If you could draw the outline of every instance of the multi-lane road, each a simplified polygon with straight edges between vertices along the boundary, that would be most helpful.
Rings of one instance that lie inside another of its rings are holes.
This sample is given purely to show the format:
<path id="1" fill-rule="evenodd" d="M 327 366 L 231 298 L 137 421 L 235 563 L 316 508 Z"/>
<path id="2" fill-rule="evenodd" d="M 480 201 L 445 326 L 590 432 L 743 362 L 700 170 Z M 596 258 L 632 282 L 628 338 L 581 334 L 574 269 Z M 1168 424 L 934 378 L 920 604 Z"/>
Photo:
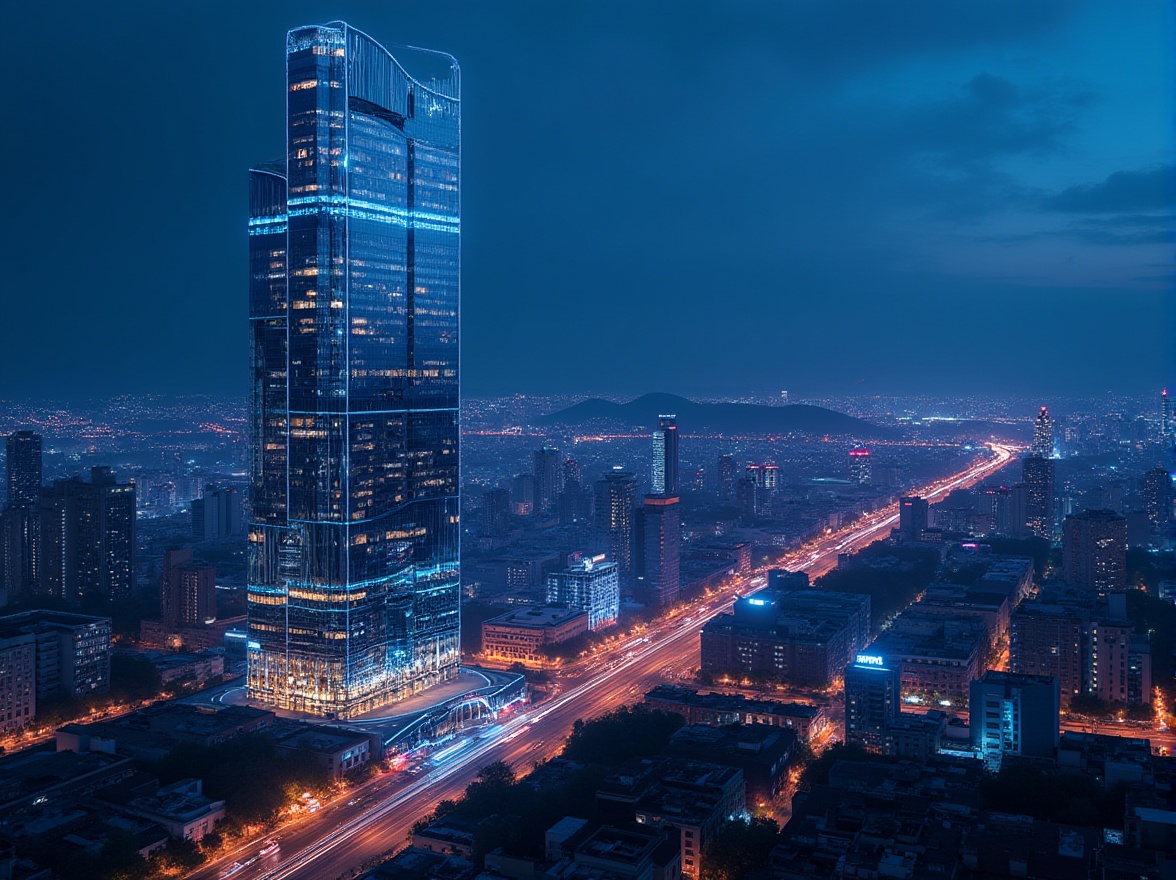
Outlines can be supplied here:
<path id="1" fill-rule="evenodd" d="M 430 812 L 441 799 L 459 797 L 483 765 L 503 760 L 520 772 L 557 754 L 577 718 L 590 719 L 637 700 L 654 685 L 684 677 L 698 666 L 700 625 L 727 609 L 733 597 L 751 586 L 746 579 L 734 579 L 722 590 L 675 611 L 658 624 L 602 656 L 593 657 L 564 669 L 558 677 L 558 690 L 552 698 L 466 738 L 442 746 L 429 760 L 406 771 L 376 777 L 313 814 L 305 814 L 275 832 L 277 849 L 260 839 L 240 846 L 191 875 L 196 880 L 231 877 L 241 880 L 326 880 L 351 876 L 354 869 L 404 845 L 413 823 Z M 775 564 L 819 576 L 836 565 L 838 553 L 854 551 L 885 535 L 899 518 L 894 505 L 782 556 Z M 962 472 L 924 488 L 920 494 L 932 500 L 981 481 L 1009 463 L 1015 450 L 992 444 L 992 454 Z"/>

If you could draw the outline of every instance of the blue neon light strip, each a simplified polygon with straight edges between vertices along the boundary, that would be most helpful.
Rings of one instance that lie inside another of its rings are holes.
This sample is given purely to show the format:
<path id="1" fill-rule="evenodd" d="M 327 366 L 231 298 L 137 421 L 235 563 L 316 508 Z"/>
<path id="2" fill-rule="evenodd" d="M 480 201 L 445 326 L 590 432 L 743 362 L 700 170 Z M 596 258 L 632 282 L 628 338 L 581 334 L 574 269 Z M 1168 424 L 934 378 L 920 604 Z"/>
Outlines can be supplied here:
<path id="1" fill-rule="evenodd" d="M 336 195 L 316 196 L 290 198 L 288 215 L 254 217 L 249 220 L 249 235 L 256 235 L 283 233 L 287 228 L 288 217 L 321 214 L 369 220 L 407 228 L 414 228 L 456 234 L 460 232 L 460 219 L 454 216 L 422 211 L 412 211 L 396 206 L 351 199 L 345 196 Z"/>
<path id="2" fill-rule="evenodd" d="M 248 223 L 249 231 L 249 235 L 254 235 L 277 234 L 285 233 L 287 229 L 287 216 L 283 215 L 260 217 L 251 218 Z"/>

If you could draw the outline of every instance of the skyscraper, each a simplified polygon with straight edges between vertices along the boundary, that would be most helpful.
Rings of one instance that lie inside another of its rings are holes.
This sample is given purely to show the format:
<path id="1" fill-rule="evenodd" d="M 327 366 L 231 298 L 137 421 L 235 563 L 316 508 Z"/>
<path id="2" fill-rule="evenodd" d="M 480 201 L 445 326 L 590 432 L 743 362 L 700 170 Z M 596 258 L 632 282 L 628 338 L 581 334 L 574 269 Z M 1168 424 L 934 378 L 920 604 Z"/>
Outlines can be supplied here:
<path id="1" fill-rule="evenodd" d="M 651 494 L 660 495 L 675 496 L 679 494 L 678 455 L 678 432 L 675 415 L 659 415 L 659 423 L 652 436 L 653 455 L 651 473 Z"/>
<path id="2" fill-rule="evenodd" d="M 242 514 L 242 500 L 239 492 L 233 487 L 205 486 L 204 497 L 190 501 L 190 510 L 192 518 L 192 533 L 195 540 L 201 541 L 241 535 L 243 531 Z"/>
<path id="3" fill-rule="evenodd" d="M 1046 406 L 1042 406 L 1035 421 L 1032 448 L 1032 455 L 1047 459 L 1052 456 L 1054 440 L 1053 435 L 1053 421 Z"/>
<path id="4" fill-rule="evenodd" d="M 646 604 L 656 607 L 668 606 L 678 599 L 680 588 L 680 525 L 679 500 L 678 496 L 646 495 L 642 511 L 642 556 L 638 573 L 641 598 Z"/>
<path id="5" fill-rule="evenodd" d="M 59 480 L 41 491 L 31 536 L 30 569 L 40 591 L 70 602 L 92 599 L 117 600 L 129 597 L 135 585 L 136 523 L 136 493 L 134 483 L 118 483 L 110 467 L 93 467 L 89 483 L 78 478 Z"/>
<path id="6" fill-rule="evenodd" d="M 251 521 L 249 543 L 249 691 L 252 698 L 288 709 L 346 716 L 379 706 L 455 675 L 459 664 L 458 379 L 460 128 L 459 71 L 454 58 L 411 48 L 393 53 L 343 22 L 292 29 L 286 37 L 286 154 L 283 161 L 250 171 L 251 459 Z"/>
<path id="7" fill-rule="evenodd" d="M 1176 428 L 1176 423 L 1173 419 L 1172 405 L 1170 397 L 1165 387 L 1162 391 L 1160 405 L 1160 421 L 1161 437 L 1166 440 L 1171 438 Z"/>
<path id="8" fill-rule="evenodd" d="M 1022 478 L 1026 488 L 1025 511 L 1025 525 L 1030 534 L 1053 541 L 1055 533 L 1055 473 L 1053 459 L 1032 455 L 1022 461 Z"/>
<path id="9" fill-rule="evenodd" d="M 769 515 L 772 510 L 772 501 L 778 481 L 778 466 L 771 464 L 759 464 L 751 463 L 746 466 L 745 473 L 749 486 L 744 489 L 745 499 L 747 494 L 751 495 L 750 503 L 754 516 L 762 516 Z"/>
<path id="10" fill-rule="evenodd" d="M 622 587 L 632 585 L 634 574 L 634 526 L 636 499 L 636 480 L 634 474 L 618 466 L 607 472 L 603 478 L 595 483 L 595 502 L 594 515 L 598 546 L 609 558 L 617 563 L 619 576 Z"/>
<path id="11" fill-rule="evenodd" d="M 6 441 L 7 501 L 9 507 L 21 507 L 36 504 L 42 481 L 42 437 L 32 431 L 22 430 L 9 434 Z"/>
<path id="12" fill-rule="evenodd" d="M 611 626 L 618 621 L 620 600 L 619 583 L 616 563 L 606 562 L 604 555 L 593 557 L 586 557 L 570 564 L 566 570 L 548 574 L 546 586 L 548 604 L 563 604 L 575 609 L 587 611 L 589 615 L 588 629 L 594 631 Z"/>
<path id="13" fill-rule="evenodd" d="M 1126 518 L 1109 510 L 1089 510 L 1068 516 L 1063 523 L 1062 553 L 1063 557 L 1063 577 L 1073 586 L 1100 595 L 1125 590 L 1127 585 L 1126 574 L 1127 524 Z"/>
<path id="14" fill-rule="evenodd" d="M 160 582 L 161 592 L 161 619 L 164 624 L 174 627 L 200 625 L 214 621 L 216 617 L 215 582 L 216 566 L 194 563 L 192 549 L 173 549 L 165 552 Z"/>
<path id="15" fill-rule="evenodd" d="M 31 431 L 17 431 L 6 437 L 7 505 L 0 513 L 0 588 L 3 592 L 0 601 L 12 601 L 26 596 L 35 586 L 36 569 L 32 562 L 34 533 L 38 524 L 35 513 L 42 482 L 42 437 Z"/>
<path id="16" fill-rule="evenodd" d="M 859 654 L 853 663 L 844 670 L 845 724 L 845 743 L 860 745 L 870 751 L 879 752 L 883 751 L 886 729 L 899 718 L 900 700 L 900 677 L 898 664 L 888 664 L 882 656 L 870 654 Z"/>
<path id="17" fill-rule="evenodd" d="M 899 499 L 899 531 L 905 536 L 916 541 L 928 527 L 929 517 L 929 505 L 927 499 L 916 496 L 904 496 Z"/>
<path id="18" fill-rule="evenodd" d="M 558 450 L 552 447 L 544 447 L 535 451 L 533 456 L 534 466 L 534 480 L 535 510 L 540 513 L 548 513 L 554 508 L 557 496 L 562 490 L 562 472 L 560 466 L 560 456 Z"/>
<path id="19" fill-rule="evenodd" d="M 717 467 L 717 487 L 720 500 L 727 501 L 735 500 L 736 468 L 733 454 L 725 453 L 719 456 Z"/>
<path id="20" fill-rule="evenodd" d="M 587 526 L 591 524 L 594 493 L 591 487 L 584 487 L 581 469 L 577 461 L 570 457 L 564 460 L 562 467 L 562 490 L 558 495 L 556 504 L 560 525 L 576 525 Z"/>
<path id="21" fill-rule="evenodd" d="M 849 451 L 849 468 L 851 481 L 861 485 L 868 485 L 871 481 L 871 455 L 869 450 L 865 448 L 856 448 Z"/>
<path id="22" fill-rule="evenodd" d="M 583 480 L 582 473 L 580 466 L 576 459 L 569 457 L 563 460 L 562 469 L 562 481 L 565 487 L 569 483 L 582 484 Z"/>
<path id="23" fill-rule="evenodd" d="M 652 436 L 651 494 L 645 496 L 638 533 L 640 538 L 636 563 L 639 588 L 642 600 L 654 607 L 672 604 L 678 598 L 680 586 L 680 539 L 678 432 L 675 415 L 660 415 L 658 425 Z"/>
<path id="24" fill-rule="evenodd" d="M 1059 742 L 1060 695 L 1058 679 L 1051 676 L 1031 675 L 991 670 L 980 679 L 971 681 L 969 697 L 971 744 L 990 765 L 998 767 L 1004 756 L 1026 756 L 1053 759 Z"/>
<path id="25" fill-rule="evenodd" d="M 510 529 L 511 505 L 511 499 L 509 490 L 499 487 L 486 492 L 484 496 L 484 523 L 483 534 L 494 537 L 500 537 L 509 533 Z"/>
<path id="26" fill-rule="evenodd" d="M 1144 506 L 1153 534 L 1158 535 L 1164 533 L 1171 521 L 1172 497 L 1172 487 L 1171 474 L 1161 465 L 1145 473 L 1143 480 L 1143 492 Z"/>

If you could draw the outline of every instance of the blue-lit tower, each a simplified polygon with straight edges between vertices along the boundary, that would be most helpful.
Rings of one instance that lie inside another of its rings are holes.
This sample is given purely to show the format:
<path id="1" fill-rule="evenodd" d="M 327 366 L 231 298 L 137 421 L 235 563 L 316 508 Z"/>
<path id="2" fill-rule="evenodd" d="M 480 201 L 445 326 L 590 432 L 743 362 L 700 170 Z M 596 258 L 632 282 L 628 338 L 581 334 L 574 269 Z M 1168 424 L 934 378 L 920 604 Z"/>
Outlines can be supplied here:
<path id="1" fill-rule="evenodd" d="M 294 29 L 287 34 L 287 136 L 285 160 L 250 170 L 251 473 L 249 555 L 249 696 L 282 708 L 346 717 L 379 707 L 456 674 L 459 661 L 458 415 L 460 216 L 460 116 L 458 63 L 450 56 L 414 49 L 390 51 L 343 22 Z"/>

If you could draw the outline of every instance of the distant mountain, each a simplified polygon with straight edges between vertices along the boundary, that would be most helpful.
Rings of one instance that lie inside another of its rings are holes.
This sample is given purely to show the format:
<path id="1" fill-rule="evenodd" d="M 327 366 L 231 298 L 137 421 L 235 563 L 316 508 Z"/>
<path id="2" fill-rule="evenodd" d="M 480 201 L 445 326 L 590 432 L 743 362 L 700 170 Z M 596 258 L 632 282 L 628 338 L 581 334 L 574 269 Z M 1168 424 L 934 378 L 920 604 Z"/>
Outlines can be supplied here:
<path id="1" fill-rule="evenodd" d="M 845 436 L 865 439 L 895 436 L 897 432 L 842 413 L 816 406 L 800 405 L 774 406 L 733 403 L 697 403 L 676 395 L 661 393 L 650 393 L 624 404 L 593 398 L 543 417 L 539 421 L 543 424 L 581 425 L 596 420 L 608 420 L 628 425 L 652 428 L 661 414 L 677 415 L 679 427 L 689 432 L 703 428 L 726 434 L 780 434 L 795 433 Z"/>

